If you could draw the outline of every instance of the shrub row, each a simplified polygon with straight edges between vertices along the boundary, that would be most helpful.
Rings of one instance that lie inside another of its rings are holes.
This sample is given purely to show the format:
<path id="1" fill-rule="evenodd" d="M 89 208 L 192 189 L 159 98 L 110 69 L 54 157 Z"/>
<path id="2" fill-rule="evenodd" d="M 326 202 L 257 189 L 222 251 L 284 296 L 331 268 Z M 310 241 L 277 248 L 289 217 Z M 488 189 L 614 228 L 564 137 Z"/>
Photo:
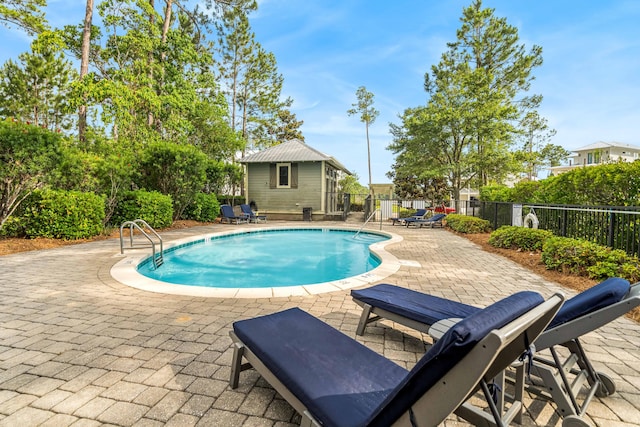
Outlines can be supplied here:
<path id="1" fill-rule="evenodd" d="M 26 236 L 65 239 L 75 239 L 88 238 L 99 234 L 103 229 L 103 222 L 105 215 L 105 206 L 103 198 L 93 193 L 87 193 L 76 191 L 34 191 L 29 197 L 22 214 L 17 224 L 17 229 Z"/>
<path id="2" fill-rule="evenodd" d="M 547 239 L 553 236 L 553 233 L 547 230 L 536 229 L 516 226 L 504 226 L 492 232 L 488 243 L 495 247 L 511 249 L 520 249 L 530 251 L 541 251 L 544 243 Z"/>
<path id="3" fill-rule="evenodd" d="M 555 236 L 547 230 L 530 229 L 525 227 L 503 226 L 491 234 L 489 243 L 496 247 L 534 251 L 541 251 L 542 261 L 547 269 L 588 277 L 597 280 L 601 280 L 611 277 L 621 277 L 633 282 L 640 280 L 640 260 L 636 257 L 627 255 L 623 250 L 616 250 L 587 241 Z"/>
<path id="4" fill-rule="evenodd" d="M 39 190 L 33 192 L 22 204 L 19 210 L 6 221 L 1 231 L 4 236 L 36 238 L 41 237 L 67 239 L 89 238 L 100 234 L 103 230 L 105 217 L 105 201 L 103 197 L 90 192 L 46 190 Z M 174 210 L 171 196 L 155 191 L 145 191 L 139 190 L 126 192 L 120 196 L 110 222 L 113 226 L 118 226 L 127 220 L 142 219 L 154 228 L 167 228 L 173 223 Z M 219 215 L 220 206 L 214 194 L 198 193 L 183 215 L 182 218 L 210 222 Z"/>
<path id="5" fill-rule="evenodd" d="M 448 227 L 455 231 L 466 234 L 485 233 L 491 230 L 490 222 L 486 220 L 475 217 L 458 214 L 450 214 L 446 216 L 446 223 Z"/>
<path id="6" fill-rule="evenodd" d="M 640 202 L 640 162 L 620 162 L 614 163 L 607 163 L 585 168 L 578 168 L 540 181 L 521 181 L 511 188 L 504 186 L 484 186 L 480 192 L 480 199 L 484 201 L 491 201 L 523 203 L 537 203 L 560 204 L 623 206 L 638 206 Z"/>
<path id="7" fill-rule="evenodd" d="M 616 250 L 587 241 L 561 237 L 551 237 L 544 242 L 542 253 L 542 261 L 548 269 L 552 269 L 601 280 L 610 277 L 621 277 L 633 282 L 640 280 L 640 262 L 637 257 L 627 255 L 623 250 Z"/>
<path id="8" fill-rule="evenodd" d="M 131 191 L 123 194 L 122 198 L 118 203 L 115 211 L 112 217 L 112 224 L 119 225 L 126 221 L 141 219 L 147 222 L 153 228 L 165 228 L 171 226 L 173 219 L 173 206 L 171 196 L 155 191 Z"/>

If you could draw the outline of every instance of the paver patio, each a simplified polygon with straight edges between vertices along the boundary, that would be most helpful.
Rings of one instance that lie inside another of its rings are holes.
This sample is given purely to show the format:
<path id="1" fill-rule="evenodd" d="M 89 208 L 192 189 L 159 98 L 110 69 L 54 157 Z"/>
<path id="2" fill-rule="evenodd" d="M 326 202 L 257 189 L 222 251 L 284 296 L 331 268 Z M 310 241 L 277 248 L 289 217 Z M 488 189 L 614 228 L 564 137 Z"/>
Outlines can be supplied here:
<path id="1" fill-rule="evenodd" d="M 231 357 L 229 331 L 233 321 L 298 306 L 353 337 L 361 310 L 350 298 L 348 290 L 305 297 L 258 299 L 224 299 L 167 295 L 141 291 L 121 284 L 110 277 L 110 268 L 121 259 L 118 240 L 109 240 L 0 257 L 0 426 L 91 426 L 104 424 L 126 426 L 293 426 L 300 418 L 272 388 L 253 371 L 242 372 L 238 390 L 228 388 Z M 441 229 L 421 229 L 384 225 L 382 229 L 402 235 L 404 241 L 386 247 L 389 252 L 404 262 L 399 271 L 384 281 L 436 295 L 483 306 L 519 290 L 530 289 L 547 296 L 560 290 L 570 297 L 573 293 L 503 258 L 486 252 L 465 239 Z M 594 426 L 640 426 L 640 325 L 627 319 L 620 319 L 585 337 L 584 344 L 598 370 L 608 374 L 616 381 L 617 393 L 591 403 L 585 419 Z M 401 365 L 410 368 L 422 354 L 429 339 L 410 329 L 385 321 L 372 326 L 358 340 Z M 523 425 L 552 426 L 561 424 L 561 419 L 545 400 L 528 393 Z M 162 233 L 165 242 L 191 235 L 232 229 L 264 226 L 260 224 L 228 225 L 224 224 Z M 466 425 L 452 415 L 445 426 Z M 316 225 L 346 225 L 342 223 L 312 223 Z"/>

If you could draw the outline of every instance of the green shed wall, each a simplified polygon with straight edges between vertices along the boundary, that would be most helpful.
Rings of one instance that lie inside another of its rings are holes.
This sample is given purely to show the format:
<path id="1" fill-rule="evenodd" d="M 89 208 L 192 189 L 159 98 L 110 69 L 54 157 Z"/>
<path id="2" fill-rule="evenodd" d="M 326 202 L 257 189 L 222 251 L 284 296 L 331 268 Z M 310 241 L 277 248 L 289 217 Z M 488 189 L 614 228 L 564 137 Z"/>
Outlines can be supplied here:
<path id="1" fill-rule="evenodd" d="M 288 188 L 270 188 L 270 163 L 247 163 L 248 168 L 246 193 L 248 202 L 255 201 L 258 207 L 259 212 L 291 214 L 302 214 L 302 208 L 311 207 L 314 214 L 322 213 L 322 202 L 324 195 L 322 187 L 323 179 L 323 162 L 298 162 L 298 189 Z"/>

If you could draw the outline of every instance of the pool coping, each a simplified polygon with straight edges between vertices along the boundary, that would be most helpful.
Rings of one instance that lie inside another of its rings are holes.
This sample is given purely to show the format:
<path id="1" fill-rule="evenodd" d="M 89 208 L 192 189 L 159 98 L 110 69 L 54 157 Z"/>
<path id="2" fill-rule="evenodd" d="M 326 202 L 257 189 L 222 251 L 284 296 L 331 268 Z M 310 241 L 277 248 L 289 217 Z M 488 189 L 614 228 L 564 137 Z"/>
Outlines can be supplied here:
<path id="1" fill-rule="evenodd" d="M 374 269 L 365 273 L 347 278 L 328 282 L 304 285 L 263 288 L 220 288 L 172 284 L 149 278 L 137 272 L 137 266 L 150 255 L 148 248 L 130 250 L 123 255 L 118 255 L 124 258 L 112 266 L 110 273 L 115 280 L 130 287 L 150 292 L 187 296 L 219 298 L 274 298 L 298 296 L 310 296 L 349 289 L 370 284 L 384 279 L 397 272 L 402 264 L 400 260 L 390 253 L 386 251 L 385 247 L 390 244 L 401 242 L 404 238 L 394 233 L 367 229 L 361 231 L 388 236 L 388 240 L 374 243 L 368 247 L 381 261 L 380 265 Z M 234 235 L 288 229 L 294 230 L 315 229 L 326 229 L 344 231 L 357 231 L 353 228 L 336 226 L 277 226 L 246 230 L 233 230 L 196 235 L 169 242 L 165 245 L 164 251 L 199 240 L 223 237 L 227 235 Z"/>

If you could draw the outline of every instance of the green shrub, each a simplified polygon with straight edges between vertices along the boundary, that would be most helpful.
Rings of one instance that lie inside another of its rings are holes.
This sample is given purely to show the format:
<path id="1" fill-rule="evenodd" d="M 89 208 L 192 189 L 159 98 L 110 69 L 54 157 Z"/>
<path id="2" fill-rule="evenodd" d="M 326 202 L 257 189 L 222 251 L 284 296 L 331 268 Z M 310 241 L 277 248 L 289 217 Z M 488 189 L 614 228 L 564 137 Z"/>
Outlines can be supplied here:
<path id="1" fill-rule="evenodd" d="M 220 212 L 220 205 L 215 194 L 197 193 L 194 202 L 186 208 L 185 212 L 183 215 L 185 219 L 190 219 L 203 222 L 213 222 L 218 216 Z"/>
<path id="2" fill-rule="evenodd" d="M 483 186 L 480 190 L 480 199 L 483 201 L 512 202 L 512 189 L 503 185 L 494 185 L 492 186 Z"/>
<path id="3" fill-rule="evenodd" d="M 12 216 L 8 217 L 0 230 L 0 236 L 5 237 L 22 237 L 26 236 L 23 224 L 22 218 L 14 213 Z"/>
<path id="4" fill-rule="evenodd" d="M 112 218 L 112 225 L 119 226 L 126 221 L 132 221 L 136 219 L 141 219 L 147 222 L 153 228 L 165 228 L 171 226 L 173 218 L 173 209 L 171 197 L 155 191 L 150 192 L 139 190 L 124 193 L 118 203 Z"/>
<path id="5" fill-rule="evenodd" d="M 103 229 L 104 209 L 104 202 L 103 198 L 93 193 L 86 193 L 75 191 L 61 191 L 45 190 L 34 192 L 26 202 L 24 213 L 20 219 L 21 224 L 27 237 L 41 237 L 67 239 L 73 239 L 88 238 L 100 234 Z"/>
<path id="6" fill-rule="evenodd" d="M 197 193 L 202 191 L 207 180 L 206 174 L 208 163 L 208 157 L 198 147 L 191 145 L 181 145 L 170 142 L 157 142 L 146 145 L 140 157 L 140 174 L 139 187 L 149 191 L 158 191 L 163 194 L 171 196 L 173 203 L 173 209 L 174 219 L 180 218 L 186 207 L 192 203 Z"/>
<path id="7" fill-rule="evenodd" d="M 548 269 L 557 270 L 600 280 L 610 277 L 621 277 L 636 282 L 640 276 L 640 262 L 637 257 L 630 256 L 621 250 L 616 250 L 587 241 L 560 237 L 553 237 L 546 240 L 543 246 L 542 261 Z"/>
<path id="8" fill-rule="evenodd" d="M 468 234 L 485 233 L 491 230 L 490 222 L 476 217 L 457 214 L 450 214 L 445 217 L 447 226 L 453 230 L 462 233 Z"/>
<path id="9" fill-rule="evenodd" d="M 5 221 L 12 216 L 21 203 L 31 192 L 49 182 L 51 173 L 60 161 L 62 143 L 64 138 L 62 134 L 52 132 L 41 127 L 20 122 L 14 119 L 0 120 L 0 230 L 4 227 Z"/>
<path id="10" fill-rule="evenodd" d="M 545 230 L 514 226 L 503 226 L 497 230 L 493 231 L 489 239 L 488 243 L 495 247 L 511 249 L 520 249 L 528 251 L 541 251 L 544 243 L 547 239 L 553 236 L 552 232 Z"/>

